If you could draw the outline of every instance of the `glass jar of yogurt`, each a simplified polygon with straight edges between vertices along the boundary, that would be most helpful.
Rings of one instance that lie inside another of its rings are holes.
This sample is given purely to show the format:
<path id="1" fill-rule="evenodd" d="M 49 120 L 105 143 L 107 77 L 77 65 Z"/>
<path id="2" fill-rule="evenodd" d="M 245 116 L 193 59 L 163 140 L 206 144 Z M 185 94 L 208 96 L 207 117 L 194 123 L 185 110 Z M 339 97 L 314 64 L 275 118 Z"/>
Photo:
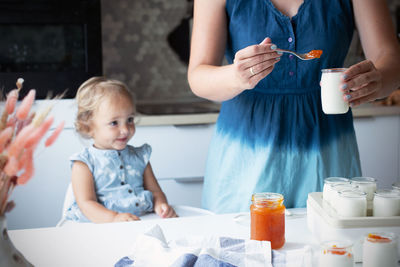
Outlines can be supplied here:
<path id="1" fill-rule="evenodd" d="M 363 263 L 363 267 L 394 267 L 398 265 L 398 238 L 395 234 L 391 233 L 370 233 L 365 236 L 363 244 L 363 257 L 362 259 Z"/>
<path id="2" fill-rule="evenodd" d="M 352 243 L 349 241 L 343 240 L 345 241 L 326 241 L 321 244 L 321 251 L 319 256 L 318 267 L 354 267 L 354 259 L 352 251 Z"/>
<path id="3" fill-rule="evenodd" d="M 374 197 L 373 202 L 373 216 L 387 217 L 392 216 L 400 216 L 400 191 L 390 190 L 377 190 Z"/>
<path id="4" fill-rule="evenodd" d="M 358 188 L 349 183 L 347 184 L 336 184 L 331 186 L 331 190 L 332 190 L 330 197 L 330 200 L 331 206 L 335 211 L 339 204 L 339 192 L 345 190 L 355 190 Z"/>
<path id="5" fill-rule="evenodd" d="M 344 190 L 339 192 L 338 204 L 335 208 L 339 216 L 346 217 L 365 217 L 367 214 L 367 197 L 366 193 L 359 190 Z"/>
<path id="6" fill-rule="evenodd" d="M 332 194 L 333 194 L 332 187 L 333 185 L 340 184 L 350 184 L 350 180 L 348 178 L 340 177 L 329 177 L 324 180 L 323 193 L 323 200 L 330 204 L 331 204 Z"/>
<path id="7" fill-rule="evenodd" d="M 368 201 L 372 201 L 377 187 L 376 179 L 371 177 L 355 177 L 350 180 L 352 185 L 357 186 L 358 186 L 358 189 L 367 193 L 367 199 Z"/>

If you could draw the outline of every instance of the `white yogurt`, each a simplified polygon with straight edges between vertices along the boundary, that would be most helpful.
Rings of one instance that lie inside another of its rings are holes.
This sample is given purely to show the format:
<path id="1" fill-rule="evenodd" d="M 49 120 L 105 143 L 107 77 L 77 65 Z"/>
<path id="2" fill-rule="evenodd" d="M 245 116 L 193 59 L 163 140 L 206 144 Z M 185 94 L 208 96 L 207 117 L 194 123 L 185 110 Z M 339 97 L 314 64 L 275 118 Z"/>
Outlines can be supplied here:
<path id="1" fill-rule="evenodd" d="M 392 190 L 378 190 L 375 194 L 375 196 L 373 202 L 373 216 L 379 216 L 383 217 L 394 216 L 400 216 L 400 192 L 399 192 Z"/>
<path id="2" fill-rule="evenodd" d="M 366 193 L 361 191 L 355 190 L 345 190 L 343 191 L 339 191 L 339 199 L 338 204 L 335 208 L 339 216 L 346 217 L 365 217 L 367 214 L 367 204 Z"/>
<path id="3" fill-rule="evenodd" d="M 340 204 L 339 203 L 339 192 L 345 190 L 355 190 L 356 188 L 352 185 L 349 183 L 345 184 L 335 184 L 331 186 L 331 190 L 332 190 L 330 197 L 330 203 L 332 207 L 332 208 L 336 210 L 336 206 L 337 208 Z"/>
<path id="4" fill-rule="evenodd" d="M 342 74 L 346 69 L 344 68 L 336 68 L 332 69 L 321 69 L 322 73 L 320 85 L 321 85 L 321 93 L 322 109 L 325 114 L 342 114 L 347 112 L 349 108 L 349 104 L 345 101 L 343 97 L 343 93 L 340 89 L 341 78 Z"/>
<path id="5" fill-rule="evenodd" d="M 374 194 L 377 188 L 376 179 L 371 177 L 355 177 L 351 179 L 351 184 L 358 186 L 358 189 L 367 193 L 367 200 L 372 201 L 374 197 Z"/>
<path id="6" fill-rule="evenodd" d="M 328 241 L 321 244 L 321 252 L 319 256 L 319 262 L 318 267 L 354 267 L 354 259 L 352 251 L 352 244 L 347 241 Z"/>
<path id="7" fill-rule="evenodd" d="M 397 236 L 391 233 L 371 233 L 366 236 L 364 240 L 363 247 L 363 257 L 362 259 L 363 263 L 363 267 L 393 267 L 397 266 L 398 258 L 398 245 Z"/>
<path id="8" fill-rule="evenodd" d="M 350 184 L 350 180 L 346 178 L 342 177 L 329 177 L 324 180 L 323 195 L 323 200 L 330 204 L 331 204 L 331 201 L 333 193 L 332 186 L 338 184 Z"/>

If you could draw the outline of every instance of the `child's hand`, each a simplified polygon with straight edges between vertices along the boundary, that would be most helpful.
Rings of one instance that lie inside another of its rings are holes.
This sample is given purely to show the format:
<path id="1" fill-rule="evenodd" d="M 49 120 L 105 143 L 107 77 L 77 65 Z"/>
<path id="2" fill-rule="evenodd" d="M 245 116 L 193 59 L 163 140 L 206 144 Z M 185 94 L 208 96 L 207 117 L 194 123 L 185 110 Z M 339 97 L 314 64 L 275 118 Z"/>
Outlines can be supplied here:
<path id="1" fill-rule="evenodd" d="M 155 209 L 156 214 L 157 214 L 162 218 L 169 218 L 178 217 L 173 208 L 166 203 L 162 203 L 160 204 L 155 206 L 154 211 Z"/>
<path id="2" fill-rule="evenodd" d="M 117 213 L 114 218 L 113 221 L 114 222 L 122 222 L 133 221 L 140 220 L 140 218 L 130 213 Z"/>

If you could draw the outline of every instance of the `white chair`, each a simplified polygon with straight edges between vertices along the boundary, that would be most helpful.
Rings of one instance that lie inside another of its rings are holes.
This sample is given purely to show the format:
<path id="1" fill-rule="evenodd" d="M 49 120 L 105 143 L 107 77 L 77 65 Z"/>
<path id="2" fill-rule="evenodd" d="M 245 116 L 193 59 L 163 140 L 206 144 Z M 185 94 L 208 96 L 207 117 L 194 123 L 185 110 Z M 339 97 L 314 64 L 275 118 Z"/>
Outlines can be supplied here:
<path id="1" fill-rule="evenodd" d="M 75 200 L 71 183 L 69 183 L 65 195 L 64 200 L 61 217 L 60 221 L 58 222 L 56 226 L 59 227 L 64 225 L 69 221 L 65 219 L 66 212 L 68 208 L 72 205 Z"/>
<path id="2" fill-rule="evenodd" d="M 182 205 L 171 205 L 179 217 L 187 217 L 198 216 L 211 215 L 216 214 L 208 210 L 200 208 L 190 206 Z M 60 221 L 56 225 L 58 228 L 67 224 L 74 223 L 76 222 L 70 221 L 65 219 L 66 212 L 68 208 L 72 205 L 75 200 L 71 182 L 66 191 L 63 206 L 61 217 Z M 141 218 L 139 219 L 144 220 L 159 219 L 159 216 L 153 212 L 154 213 L 149 213 L 139 217 Z"/>

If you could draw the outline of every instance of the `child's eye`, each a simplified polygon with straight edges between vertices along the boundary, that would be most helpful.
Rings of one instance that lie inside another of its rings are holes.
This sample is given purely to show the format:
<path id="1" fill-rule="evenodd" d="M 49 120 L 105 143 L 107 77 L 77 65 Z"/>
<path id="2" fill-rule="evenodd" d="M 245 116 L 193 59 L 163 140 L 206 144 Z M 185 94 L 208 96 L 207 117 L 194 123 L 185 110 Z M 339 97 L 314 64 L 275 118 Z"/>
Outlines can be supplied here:
<path id="1" fill-rule="evenodd" d="M 129 117 L 127 121 L 129 122 L 127 123 L 133 124 L 134 122 L 134 117 Z"/>
<path id="2" fill-rule="evenodd" d="M 118 122 L 117 121 L 114 121 L 110 122 L 110 125 L 113 126 L 117 126 L 118 124 Z"/>

